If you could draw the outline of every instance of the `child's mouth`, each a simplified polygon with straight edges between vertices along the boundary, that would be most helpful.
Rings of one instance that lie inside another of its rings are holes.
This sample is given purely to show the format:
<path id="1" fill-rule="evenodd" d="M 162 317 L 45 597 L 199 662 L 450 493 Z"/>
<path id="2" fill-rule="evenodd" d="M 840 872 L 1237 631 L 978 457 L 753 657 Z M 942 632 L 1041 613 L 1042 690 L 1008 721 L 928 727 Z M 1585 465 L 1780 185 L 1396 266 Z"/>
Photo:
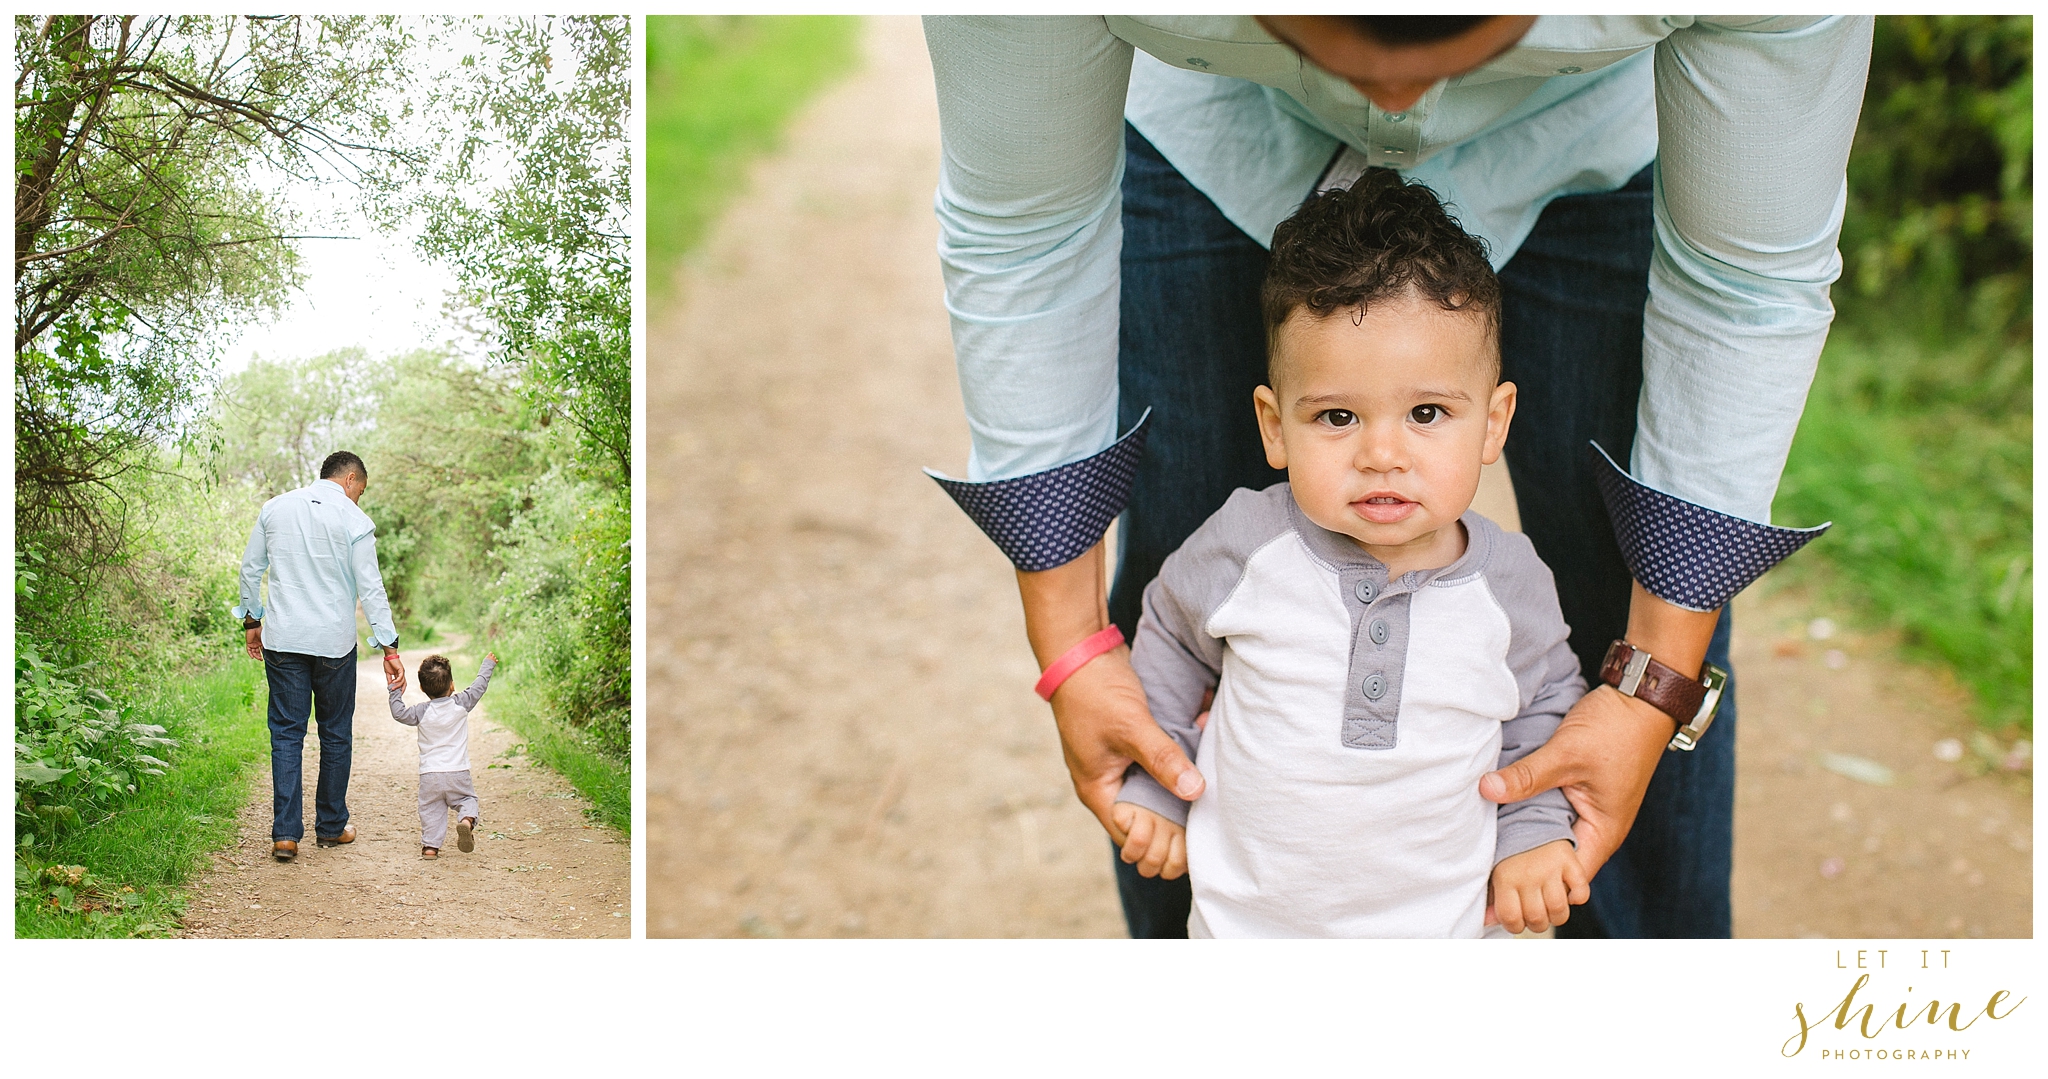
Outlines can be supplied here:
<path id="1" fill-rule="evenodd" d="M 1351 503 L 1351 507 L 1360 517 L 1369 522 L 1383 524 L 1397 523 L 1413 513 L 1420 504 L 1391 495 L 1374 495 Z"/>

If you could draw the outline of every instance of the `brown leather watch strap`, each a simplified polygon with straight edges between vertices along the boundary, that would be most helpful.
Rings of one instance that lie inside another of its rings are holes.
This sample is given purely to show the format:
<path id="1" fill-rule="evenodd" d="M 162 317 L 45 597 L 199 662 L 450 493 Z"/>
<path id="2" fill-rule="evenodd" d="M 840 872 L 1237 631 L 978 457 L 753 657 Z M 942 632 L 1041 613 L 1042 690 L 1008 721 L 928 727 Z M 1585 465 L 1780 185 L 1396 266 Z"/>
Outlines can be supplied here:
<path id="1" fill-rule="evenodd" d="M 1684 726 L 1694 720 L 1707 693 L 1706 685 L 1659 662 L 1622 640 L 1616 640 L 1610 645 L 1599 672 L 1602 681 L 1659 709 Z M 1639 679 L 1632 688 L 1626 685 L 1630 666 L 1639 656 L 1643 662 Z"/>

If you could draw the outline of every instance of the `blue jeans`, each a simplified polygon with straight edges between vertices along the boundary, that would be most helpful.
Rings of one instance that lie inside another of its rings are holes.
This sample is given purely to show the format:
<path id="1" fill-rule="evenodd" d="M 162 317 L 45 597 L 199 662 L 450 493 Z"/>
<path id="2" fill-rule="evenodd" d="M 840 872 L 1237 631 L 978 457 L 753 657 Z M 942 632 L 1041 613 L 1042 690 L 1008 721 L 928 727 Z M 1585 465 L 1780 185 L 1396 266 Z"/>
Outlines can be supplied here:
<path id="1" fill-rule="evenodd" d="M 1608 643 L 1625 634 L 1631 582 L 1594 480 L 1589 438 L 1625 462 L 1634 437 L 1651 238 L 1650 171 L 1646 169 L 1618 191 L 1555 200 L 1501 275 L 1503 376 L 1519 386 L 1518 410 L 1505 450 L 1525 532 L 1555 575 L 1573 647 L 1591 685 Z M 1137 132 L 1126 126 L 1120 353 L 1120 424 L 1127 429 L 1148 406 L 1154 409 L 1147 449 L 1119 529 L 1118 565 L 1110 600 L 1111 618 L 1133 638 L 1144 590 L 1168 555 L 1239 487 L 1259 489 L 1286 478 L 1266 465 L 1250 398 L 1265 377 L 1265 343 L 1258 298 L 1267 252 L 1230 222 Z M 1592 902 L 1575 910 L 1559 936 L 1726 937 L 1730 932 L 1728 885 L 1732 843 L 1735 711 L 1732 681 L 1713 729 L 1694 752 L 1664 754 L 1629 838 L 1594 881 Z M 1133 937 L 1183 936 L 1190 901 L 1188 882 L 1147 879 L 1116 859 L 1119 892 Z M 1723 612 L 1708 658 L 1728 669 L 1729 616 Z"/>
<path id="2" fill-rule="evenodd" d="M 274 801 L 273 840 L 301 841 L 304 836 L 302 784 L 302 754 L 309 718 L 317 714 L 320 758 L 315 801 L 315 836 L 321 838 L 339 838 L 350 819 L 346 799 L 352 752 L 352 723 L 356 694 L 356 650 L 340 658 L 263 650 L 268 691 L 268 724 L 271 736 Z"/>

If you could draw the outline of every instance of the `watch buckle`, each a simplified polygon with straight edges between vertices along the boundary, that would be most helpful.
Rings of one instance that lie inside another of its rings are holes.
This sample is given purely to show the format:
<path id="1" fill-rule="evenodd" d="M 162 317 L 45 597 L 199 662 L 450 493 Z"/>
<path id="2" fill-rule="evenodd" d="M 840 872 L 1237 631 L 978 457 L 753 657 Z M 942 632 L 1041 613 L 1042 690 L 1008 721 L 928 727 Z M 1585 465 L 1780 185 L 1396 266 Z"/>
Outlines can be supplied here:
<path id="1" fill-rule="evenodd" d="M 1670 750 L 1690 751 L 1695 748 L 1715 717 L 1728 677 L 1728 672 L 1708 662 L 1704 667 L 1701 680 L 1706 690 L 1698 710 L 1692 720 L 1679 728 L 1666 747 Z"/>

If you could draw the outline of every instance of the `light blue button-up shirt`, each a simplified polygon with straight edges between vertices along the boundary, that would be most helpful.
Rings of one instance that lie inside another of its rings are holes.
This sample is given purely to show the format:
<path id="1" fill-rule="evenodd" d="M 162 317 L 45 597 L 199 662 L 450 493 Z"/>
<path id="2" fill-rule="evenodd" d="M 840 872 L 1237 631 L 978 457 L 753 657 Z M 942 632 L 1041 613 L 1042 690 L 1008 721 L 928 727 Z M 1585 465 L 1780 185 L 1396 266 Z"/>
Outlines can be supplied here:
<path id="1" fill-rule="evenodd" d="M 1341 145 L 1362 165 L 1395 167 L 1436 189 L 1466 228 L 1488 241 L 1496 266 L 1511 258 L 1550 199 L 1615 188 L 1655 162 L 1654 250 L 1645 318 L 1642 389 L 1631 469 L 1641 482 L 1718 511 L 1764 524 L 1829 324 L 1845 193 L 1844 172 L 1868 70 L 1869 16 L 1543 16 L 1516 46 L 1466 75 L 1440 82 L 1409 110 L 1391 115 L 1267 34 L 1248 17 L 1226 16 L 928 17 L 944 148 L 936 205 L 957 362 L 973 442 L 969 480 L 1021 477 L 1096 454 L 1116 438 L 1123 123 L 1127 120 L 1237 225 L 1261 244 L 1309 192 Z"/>
<path id="2" fill-rule="evenodd" d="M 322 478 L 309 486 L 274 497 L 263 505 L 246 547 L 240 572 L 238 617 L 263 619 L 262 644 L 268 650 L 326 657 L 345 656 L 357 646 L 355 615 L 358 599 L 377 643 L 392 648 L 398 637 L 377 562 L 373 523 L 336 482 Z M 270 576 L 267 607 L 261 585 L 266 568 Z"/>

